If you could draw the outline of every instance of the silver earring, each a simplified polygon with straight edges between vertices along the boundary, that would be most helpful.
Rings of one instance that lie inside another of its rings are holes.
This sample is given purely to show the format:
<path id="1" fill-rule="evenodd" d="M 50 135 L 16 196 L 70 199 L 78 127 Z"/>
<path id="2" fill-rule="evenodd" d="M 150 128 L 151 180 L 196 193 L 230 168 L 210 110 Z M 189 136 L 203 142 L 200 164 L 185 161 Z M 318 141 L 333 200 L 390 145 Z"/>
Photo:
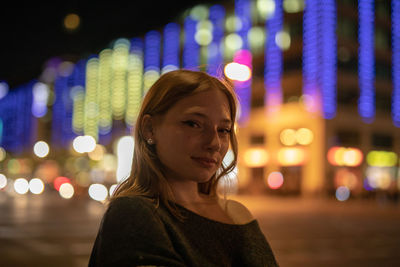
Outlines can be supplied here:
<path id="1" fill-rule="evenodd" d="M 147 143 L 150 145 L 153 145 L 154 144 L 154 140 L 152 138 L 148 138 L 150 139 L 147 139 Z"/>

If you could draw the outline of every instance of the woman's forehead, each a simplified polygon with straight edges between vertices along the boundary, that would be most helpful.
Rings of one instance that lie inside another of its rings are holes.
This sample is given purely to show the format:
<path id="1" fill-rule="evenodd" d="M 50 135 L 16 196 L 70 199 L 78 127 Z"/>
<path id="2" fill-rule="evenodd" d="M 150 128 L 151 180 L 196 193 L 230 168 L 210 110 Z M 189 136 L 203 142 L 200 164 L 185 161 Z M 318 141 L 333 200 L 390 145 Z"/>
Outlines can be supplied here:
<path id="1" fill-rule="evenodd" d="M 202 114 L 215 113 L 220 114 L 230 120 L 230 107 L 229 103 L 228 98 L 222 91 L 218 90 L 206 90 L 208 91 L 203 91 L 190 96 L 188 96 L 176 102 L 170 109 L 178 112 L 187 114 L 191 113 L 193 114 L 197 113 Z"/>

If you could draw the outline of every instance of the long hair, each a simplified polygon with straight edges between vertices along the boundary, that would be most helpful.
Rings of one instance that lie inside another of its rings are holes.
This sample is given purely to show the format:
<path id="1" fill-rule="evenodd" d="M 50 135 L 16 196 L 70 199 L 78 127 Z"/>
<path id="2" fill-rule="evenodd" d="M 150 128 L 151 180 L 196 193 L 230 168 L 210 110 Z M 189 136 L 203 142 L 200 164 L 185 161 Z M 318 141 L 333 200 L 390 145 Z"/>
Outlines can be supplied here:
<path id="1" fill-rule="evenodd" d="M 154 146 L 148 144 L 143 133 L 143 119 L 146 114 L 153 116 L 165 114 L 175 103 L 184 98 L 206 90 L 221 90 L 227 97 L 229 103 L 231 120 L 233 129 L 237 110 L 237 100 L 232 87 L 228 81 L 223 79 L 220 80 L 203 72 L 186 70 L 175 70 L 162 75 L 153 85 L 144 97 L 134 130 L 134 135 L 135 143 L 131 175 L 118 186 L 111 197 L 111 201 L 119 197 L 137 195 L 147 196 L 153 198 L 157 204 L 162 203 L 176 216 L 181 217 L 176 207 L 172 207 L 169 202 L 175 200 L 172 191 L 163 172 L 163 167 L 158 157 Z M 198 184 L 198 191 L 204 194 L 212 196 L 216 195 L 217 187 L 219 179 L 229 173 L 235 168 L 237 161 L 237 141 L 235 131 L 232 130 L 230 134 L 230 148 L 234 155 L 233 161 L 226 166 L 222 163 L 218 171 L 207 182 Z"/>

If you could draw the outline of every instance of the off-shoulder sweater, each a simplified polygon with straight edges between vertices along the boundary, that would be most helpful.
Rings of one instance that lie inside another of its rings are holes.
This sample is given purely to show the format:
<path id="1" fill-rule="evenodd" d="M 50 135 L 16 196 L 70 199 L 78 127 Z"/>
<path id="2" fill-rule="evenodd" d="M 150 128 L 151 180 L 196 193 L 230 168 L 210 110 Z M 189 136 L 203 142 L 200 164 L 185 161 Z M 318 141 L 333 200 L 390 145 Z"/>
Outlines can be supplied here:
<path id="1" fill-rule="evenodd" d="M 162 205 L 157 206 L 147 198 L 139 196 L 132 197 L 120 197 L 113 201 L 109 206 L 103 217 L 92 251 L 89 262 L 89 267 L 112 266 L 138 266 L 142 265 L 151 266 L 200 266 L 204 267 L 221 266 L 278 266 L 272 251 L 256 220 L 243 224 L 228 224 L 209 219 L 193 212 L 181 206 L 177 206 L 185 218 L 182 222 L 174 216 Z"/>

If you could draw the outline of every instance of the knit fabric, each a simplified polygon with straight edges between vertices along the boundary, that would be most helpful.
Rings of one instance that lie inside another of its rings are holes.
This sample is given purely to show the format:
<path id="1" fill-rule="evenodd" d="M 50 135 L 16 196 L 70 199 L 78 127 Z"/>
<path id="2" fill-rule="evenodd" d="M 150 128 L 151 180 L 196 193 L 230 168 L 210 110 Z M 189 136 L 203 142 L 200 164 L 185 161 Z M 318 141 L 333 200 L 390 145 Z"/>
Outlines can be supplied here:
<path id="1" fill-rule="evenodd" d="M 250 222 L 246 224 L 227 224 L 209 219 L 195 213 L 181 206 L 177 206 L 185 218 L 183 222 L 176 218 L 162 205 L 156 207 L 154 203 L 147 198 L 139 196 L 132 197 L 120 197 L 111 203 L 103 217 L 89 261 L 89 267 L 112 266 L 136 266 L 140 265 L 151 266 L 205 266 L 209 267 L 218 266 L 278 266 L 271 249 L 256 220 Z"/>

